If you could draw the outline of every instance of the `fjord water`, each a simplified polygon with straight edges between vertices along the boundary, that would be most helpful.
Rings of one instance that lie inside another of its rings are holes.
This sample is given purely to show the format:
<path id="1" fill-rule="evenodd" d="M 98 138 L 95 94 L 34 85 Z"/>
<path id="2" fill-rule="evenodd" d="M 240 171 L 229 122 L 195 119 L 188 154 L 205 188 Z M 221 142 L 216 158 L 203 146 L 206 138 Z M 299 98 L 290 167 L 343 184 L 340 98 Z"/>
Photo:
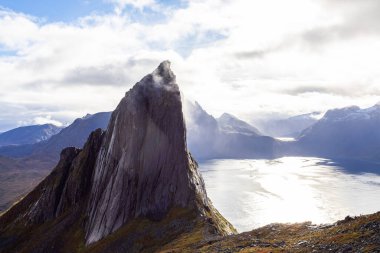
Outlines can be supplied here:
<path id="1" fill-rule="evenodd" d="M 216 207 L 235 227 L 239 232 L 248 231 L 258 227 L 277 222 L 281 223 L 311 221 L 316 224 L 331 223 L 344 218 L 348 215 L 352 216 L 372 213 L 380 211 L 380 176 L 374 173 L 369 173 L 364 171 L 374 171 L 374 167 L 368 169 L 364 163 L 338 163 L 327 159 L 304 157 L 285 157 L 280 159 L 270 160 L 211 160 L 200 163 L 200 168 L 205 182 L 208 195 Z"/>

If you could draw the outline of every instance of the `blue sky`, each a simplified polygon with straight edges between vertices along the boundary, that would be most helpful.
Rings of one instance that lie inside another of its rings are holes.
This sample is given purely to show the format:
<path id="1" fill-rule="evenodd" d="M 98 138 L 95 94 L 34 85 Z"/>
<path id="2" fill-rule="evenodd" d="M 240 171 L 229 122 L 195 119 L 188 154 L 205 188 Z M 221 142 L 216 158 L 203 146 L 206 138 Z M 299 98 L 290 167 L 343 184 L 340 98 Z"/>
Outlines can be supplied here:
<path id="1" fill-rule="evenodd" d="M 79 18 L 89 15 L 94 14 L 100 15 L 114 12 L 114 3 L 106 0 L 67 0 L 63 1 L 41 0 L 36 1 L 26 0 L 0 0 L 0 6 L 10 9 L 16 12 L 21 12 L 39 18 L 45 22 L 72 22 Z M 124 12 L 128 12 L 129 15 L 139 20 L 153 22 L 163 18 L 159 13 L 153 11 L 148 8 L 144 11 L 138 10 L 128 5 L 124 11 Z M 174 8 L 182 8 L 186 6 L 186 1 L 164 0 L 160 0 L 155 3 Z"/>
<path id="2" fill-rule="evenodd" d="M 99 0 L 91 0 L 87 1 L 79 0 L 68 0 L 62 1 L 42 0 L 34 1 L 26 0 L 0 0 L 0 6 L 11 9 L 17 12 L 21 12 L 27 14 L 44 19 L 48 22 L 67 22 L 72 21 L 78 18 L 83 16 L 88 15 L 94 12 L 100 13 L 104 13 L 109 12 L 113 10 L 113 6 L 109 3 Z"/>
<path id="3" fill-rule="evenodd" d="M 70 123 L 76 118 L 91 113 L 113 110 L 125 92 L 145 75 L 153 70 L 162 60 L 170 60 L 182 92 L 189 100 L 196 100 L 210 113 L 217 117 L 226 111 L 252 123 L 276 117 L 283 117 L 353 105 L 368 107 L 380 101 L 380 75 L 378 69 L 380 65 L 380 0 L 288 0 L 180 0 L 69 0 L 65 1 L 39 0 L 0 0 L 0 90 L 0 131 L 23 125 L 46 123 Z"/>

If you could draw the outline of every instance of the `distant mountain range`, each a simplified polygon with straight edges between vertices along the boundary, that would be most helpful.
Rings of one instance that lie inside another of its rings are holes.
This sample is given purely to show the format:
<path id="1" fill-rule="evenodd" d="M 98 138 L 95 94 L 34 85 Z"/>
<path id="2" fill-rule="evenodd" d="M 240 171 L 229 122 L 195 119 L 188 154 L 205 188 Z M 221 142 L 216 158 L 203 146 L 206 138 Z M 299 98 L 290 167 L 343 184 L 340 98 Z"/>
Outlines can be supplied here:
<path id="1" fill-rule="evenodd" d="M 43 125 L 36 125 L 20 127 L 1 133 L 0 134 L 0 147 L 2 146 L 15 145 L 19 145 L 32 144 L 47 140 L 54 135 L 58 134 L 63 128 L 50 124 L 45 124 Z"/>
<path id="2" fill-rule="evenodd" d="M 317 112 L 311 112 L 313 113 L 302 114 L 283 119 L 272 119 L 257 123 L 261 131 L 265 134 L 274 137 L 287 137 L 296 138 L 300 135 L 302 131 L 316 123 L 321 117 L 323 113 Z"/>
<path id="3" fill-rule="evenodd" d="M 197 102 L 193 103 L 187 101 L 185 107 L 187 118 L 186 117 L 188 131 L 187 136 L 189 149 L 195 158 L 203 160 L 217 158 L 273 158 L 275 155 L 275 148 L 277 141 L 271 137 L 262 135 L 256 128 L 232 115 L 225 113 L 219 118 L 215 118 L 204 110 Z"/>
<path id="4" fill-rule="evenodd" d="M 76 120 L 69 126 L 59 131 L 48 139 L 32 144 L 23 144 L 14 140 L 28 139 L 26 134 L 29 130 L 29 127 L 24 127 L 9 131 L 12 135 L 12 145 L 0 147 L 0 212 L 10 206 L 14 201 L 22 195 L 28 192 L 48 174 L 49 174 L 58 161 L 61 150 L 69 146 L 82 147 L 91 132 L 98 128 L 106 129 L 111 113 L 106 112 L 92 115 L 88 115 L 82 118 Z M 41 135 L 35 134 L 39 138 L 28 138 L 31 140 L 41 139 Z M 27 129 L 28 131 L 22 131 Z"/>
<path id="5" fill-rule="evenodd" d="M 375 160 L 380 160 L 380 133 L 378 129 L 380 125 L 380 104 L 366 109 L 361 109 L 356 106 L 330 110 L 318 121 L 319 113 L 312 113 L 291 117 L 285 120 L 277 121 L 278 126 L 277 133 L 286 133 L 299 131 L 300 133 L 294 135 L 296 140 L 290 143 L 280 141 L 268 136 L 264 136 L 258 129 L 230 114 L 225 113 L 217 119 L 209 114 L 196 102 L 195 103 L 185 100 L 184 106 L 188 131 L 187 138 L 189 150 L 197 159 L 228 158 L 270 158 L 288 155 L 315 156 L 333 158 L 355 158 Z M 90 133 L 97 128 L 105 129 L 109 121 L 111 112 L 103 112 L 77 119 L 70 125 L 63 129 L 50 125 L 32 126 L 13 129 L 0 135 L 0 143 L 7 143 L 11 145 L 0 147 L 0 156 L 11 158 L 32 160 L 37 159 L 50 160 L 49 166 L 55 163 L 59 158 L 59 154 L 62 149 L 71 146 L 81 148 Z M 263 132 L 273 131 L 275 123 L 271 129 Z M 302 126 L 309 126 L 302 130 Z"/>
<path id="6" fill-rule="evenodd" d="M 194 103 L 187 101 L 186 106 L 188 111 L 186 121 L 189 123 L 187 137 L 189 149 L 197 159 L 225 158 L 268 158 L 273 157 L 275 140 L 271 137 L 263 136 L 256 128 L 232 115 L 226 113 L 217 119 L 210 115 L 196 102 Z M 71 146 L 81 148 L 84 144 L 89 134 L 94 130 L 98 128 L 105 129 L 110 119 L 111 112 L 102 112 L 92 115 L 88 115 L 82 118 L 76 120 L 70 125 L 46 141 L 38 143 L 26 145 L 0 147 L 0 155 L 15 158 L 36 157 L 45 159 L 48 158 L 54 162 L 58 161 L 60 152 L 63 148 Z"/>
<path id="7" fill-rule="evenodd" d="M 66 147 L 82 147 L 87 139 L 89 134 L 94 130 L 98 128 L 105 129 L 109 121 L 111 112 L 101 112 L 93 115 L 86 115 L 85 117 L 77 119 L 70 125 L 62 130 L 57 134 L 53 136 L 48 140 L 32 144 L 13 146 L 6 146 L 0 147 L 0 156 L 3 156 L 15 158 L 23 158 L 32 156 L 32 157 L 46 160 L 47 159 L 51 160 L 55 163 L 59 158 L 59 154 L 62 149 Z"/>
<path id="8" fill-rule="evenodd" d="M 364 109 L 354 106 L 331 110 L 327 111 L 325 115 L 317 122 L 303 131 L 302 132 L 296 143 L 296 154 L 317 156 L 331 158 L 350 158 L 380 161 L 380 104 Z"/>
<path id="9" fill-rule="evenodd" d="M 250 135 L 262 135 L 258 129 L 244 121 L 243 121 L 232 115 L 227 113 L 224 113 L 217 119 L 219 127 L 219 129 L 225 133 L 234 133 Z"/>
<path id="10" fill-rule="evenodd" d="M 332 158 L 336 157 L 343 158 L 348 157 L 375 160 L 380 160 L 380 133 L 377 129 L 380 125 L 380 104 L 366 109 L 361 109 L 356 106 L 330 110 L 318 121 L 319 113 L 312 113 L 291 117 L 285 120 L 277 121 L 278 127 L 287 136 L 285 129 L 289 132 L 299 131 L 294 141 L 290 143 L 280 141 L 268 136 L 264 136 L 258 129 L 230 114 L 225 113 L 217 119 L 209 114 L 196 101 L 195 103 L 185 100 L 184 105 L 188 132 L 187 137 L 189 150 L 197 159 L 228 158 L 272 158 L 287 155 L 315 156 Z M 59 158 L 59 154 L 62 149 L 71 146 L 81 148 L 90 133 L 97 128 L 105 129 L 109 121 L 111 112 L 103 112 L 77 119 L 70 125 L 63 129 L 49 125 L 22 127 L 0 134 L 0 143 L 11 143 L 11 145 L 0 147 L 0 156 L 19 159 L 44 159 L 50 161 L 49 166 L 54 164 Z M 302 130 L 302 126 L 309 126 Z M 33 141 L 37 143 L 27 144 Z M 58 134 L 52 135 L 53 131 Z M 32 133 L 29 137 L 28 133 Z"/>

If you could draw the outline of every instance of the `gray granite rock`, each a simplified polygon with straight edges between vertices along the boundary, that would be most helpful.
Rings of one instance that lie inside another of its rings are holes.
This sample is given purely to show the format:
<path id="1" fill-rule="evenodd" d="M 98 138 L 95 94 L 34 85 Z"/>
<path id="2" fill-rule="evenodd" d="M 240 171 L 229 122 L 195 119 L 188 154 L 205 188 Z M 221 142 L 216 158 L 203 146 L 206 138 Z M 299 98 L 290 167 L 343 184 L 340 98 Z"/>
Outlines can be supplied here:
<path id="1" fill-rule="evenodd" d="M 161 220 L 172 207 L 183 207 L 197 209 L 200 213 L 209 205 L 203 181 L 196 168 L 195 164 L 187 151 L 186 140 L 186 131 L 182 111 L 181 97 L 175 76 L 170 69 L 170 62 L 162 62 L 153 73 L 146 76 L 127 93 L 113 113 L 96 164 L 93 183 L 88 210 L 89 216 L 86 239 L 87 243 L 92 243 L 108 235 L 119 228 L 130 220 L 139 217 L 146 217 L 153 220 Z"/>

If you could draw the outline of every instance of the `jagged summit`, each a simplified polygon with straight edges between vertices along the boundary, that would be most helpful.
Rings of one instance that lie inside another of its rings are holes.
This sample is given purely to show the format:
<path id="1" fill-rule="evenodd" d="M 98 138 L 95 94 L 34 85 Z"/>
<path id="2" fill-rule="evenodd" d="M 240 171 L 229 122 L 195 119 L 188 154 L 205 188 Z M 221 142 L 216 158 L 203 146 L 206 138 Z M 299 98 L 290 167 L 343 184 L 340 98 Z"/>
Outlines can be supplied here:
<path id="1" fill-rule="evenodd" d="M 169 67 L 170 63 L 166 61 L 160 64 L 158 68 L 151 74 L 146 76 L 129 91 L 112 114 L 103 145 L 100 152 L 95 170 L 94 181 L 89 209 L 89 221 L 87 235 L 87 243 L 92 243 L 113 232 L 130 220 L 137 217 L 147 217 L 154 220 L 162 219 L 172 207 L 199 207 L 198 211 L 208 205 L 207 197 L 203 181 L 198 173 L 192 160 L 187 151 L 186 138 L 186 133 L 182 111 L 182 106 L 178 86 L 175 82 L 175 77 Z"/>
<path id="2" fill-rule="evenodd" d="M 169 85 L 175 83 L 175 80 L 176 78 L 170 67 L 171 67 L 171 62 L 167 60 L 160 63 L 160 64 L 156 70 L 152 73 L 153 77 L 157 77 L 158 76 L 163 78 L 163 80 L 162 84 Z"/>
<path id="3" fill-rule="evenodd" d="M 159 89 L 163 88 L 171 90 L 175 92 L 179 92 L 179 90 L 178 86 L 176 82 L 176 77 L 174 73 L 172 71 L 170 67 L 171 65 L 170 61 L 164 61 L 159 64 L 159 65 L 152 73 L 147 75 L 132 88 L 131 90 L 141 89 L 141 87 L 149 87 L 152 89 L 154 88 Z M 131 92 L 127 92 L 126 95 L 127 97 L 127 94 Z"/>
<path id="4" fill-rule="evenodd" d="M 131 89 L 121 101 L 112 115 L 106 131 L 96 130 L 90 137 L 82 150 L 73 148 L 65 149 L 57 166 L 47 178 L 38 185 L 35 189 L 0 218 L 0 252 L 151 252 L 159 250 L 170 250 L 179 245 L 186 245 L 218 235 L 224 235 L 235 232 L 234 228 L 221 216 L 208 199 L 203 181 L 197 169 L 197 164 L 187 150 L 186 129 L 183 116 L 180 92 L 169 62 L 165 60 L 153 73 L 146 76 Z"/>
<path id="5" fill-rule="evenodd" d="M 219 124 L 220 129 L 225 132 L 230 133 L 239 133 L 249 135 L 260 135 L 260 131 L 246 122 L 241 120 L 235 116 L 231 114 L 227 113 L 223 113 L 217 120 Z"/>

